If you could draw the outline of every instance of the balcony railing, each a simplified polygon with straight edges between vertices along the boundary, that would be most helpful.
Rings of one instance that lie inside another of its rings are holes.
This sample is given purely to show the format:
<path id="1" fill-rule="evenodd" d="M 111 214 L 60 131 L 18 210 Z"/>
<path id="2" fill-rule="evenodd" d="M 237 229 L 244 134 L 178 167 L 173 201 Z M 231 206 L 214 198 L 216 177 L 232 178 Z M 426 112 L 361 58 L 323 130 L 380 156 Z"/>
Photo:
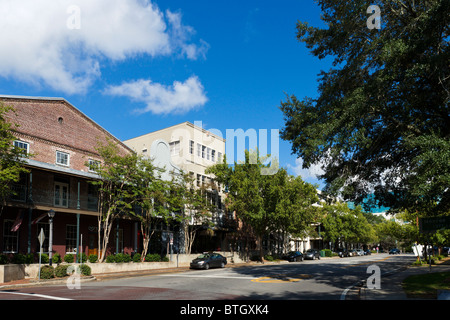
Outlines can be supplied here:
<path id="1" fill-rule="evenodd" d="M 75 193 L 71 192 L 66 194 L 57 193 L 53 190 L 45 190 L 33 188 L 31 191 L 31 198 L 29 190 L 26 186 L 16 185 L 12 187 L 13 194 L 11 194 L 8 200 L 14 202 L 26 203 L 31 204 L 31 199 L 33 205 L 37 205 L 48 206 L 72 209 L 76 209 L 95 212 L 98 211 L 98 198 L 93 196 L 79 196 Z"/>

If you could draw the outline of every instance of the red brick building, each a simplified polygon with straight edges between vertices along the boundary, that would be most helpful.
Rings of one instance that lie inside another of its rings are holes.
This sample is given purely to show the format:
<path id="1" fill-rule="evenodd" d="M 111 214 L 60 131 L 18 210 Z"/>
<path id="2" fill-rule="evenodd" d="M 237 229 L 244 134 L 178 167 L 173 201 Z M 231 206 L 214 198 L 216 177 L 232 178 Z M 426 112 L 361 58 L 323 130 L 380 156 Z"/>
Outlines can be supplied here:
<path id="1" fill-rule="evenodd" d="M 42 228 L 45 234 L 44 252 L 48 253 L 49 239 L 49 219 L 47 214 L 51 209 L 56 213 L 53 222 L 53 253 L 58 253 L 62 256 L 68 253 L 75 253 L 78 247 L 86 254 L 97 254 L 98 232 L 98 199 L 93 185 L 88 182 L 99 177 L 89 168 L 89 162 L 101 161 L 96 149 L 99 143 L 104 142 L 108 139 L 114 141 L 124 153 L 134 152 L 124 144 L 64 99 L 60 98 L 48 98 L 5 96 L 0 96 L 0 102 L 14 108 L 15 112 L 7 115 L 8 121 L 20 125 L 16 130 L 14 144 L 23 148 L 31 155 L 26 165 L 30 172 L 21 176 L 21 181 L 14 186 L 15 195 L 10 197 L 0 216 L 0 253 L 32 253 L 39 252 L 38 234 Z M 137 223 L 130 221 L 121 220 L 115 223 L 115 228 L 111 233 L 109 253 L 119 252 L 130 253 L 137 248 Z"/>

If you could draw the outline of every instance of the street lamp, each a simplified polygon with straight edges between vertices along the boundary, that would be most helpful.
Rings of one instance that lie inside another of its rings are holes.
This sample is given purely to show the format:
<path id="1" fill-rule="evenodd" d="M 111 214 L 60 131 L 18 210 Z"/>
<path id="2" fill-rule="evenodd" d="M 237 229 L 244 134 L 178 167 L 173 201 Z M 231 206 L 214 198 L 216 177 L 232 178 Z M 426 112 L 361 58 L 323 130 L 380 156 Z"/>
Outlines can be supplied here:
<path id="1" fill-rule="evenodd" d="M 50 232 L 49 239 L 49 265 L 52 266 L 52 250 L 53 232 L 53 219 L 55 215 L 55 211 L 52 209 L 48 212 L 49 220 L 49 234 Z"/>

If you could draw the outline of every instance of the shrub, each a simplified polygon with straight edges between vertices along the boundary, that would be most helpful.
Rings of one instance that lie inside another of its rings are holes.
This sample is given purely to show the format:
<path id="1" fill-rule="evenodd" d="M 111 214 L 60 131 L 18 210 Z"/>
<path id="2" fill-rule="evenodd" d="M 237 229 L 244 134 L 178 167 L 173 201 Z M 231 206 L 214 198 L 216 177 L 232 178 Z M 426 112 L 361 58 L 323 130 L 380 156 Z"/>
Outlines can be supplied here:
<path id="1" fill-rule="evenodd" d="M 40 270 L 40 278 L 43 279 L 49 279 L 54 278 L 54 270 L 53 266 L 42 266 Z"/>
<path id="2" fill-rule="evenodd" d="M 115 261 L 115 256 L 113 255 L 108 255 L 106 258 L 106 262 L 109 263 L 114 263 Z"/>
<path id="3" fill-rule="evenodd" d="M 266 255 L 265 254 L 264 259 L 268 261 L 272 261 L 275 259 L 270 255 Z"/>
<path id="4" fill-rule="evenodd" d="M 325 257 L 332 257 L 332 251 L 329 249 L 325 249 L 323 250 L 325 254 Z"/>
<path id="5" fill-rule="evenodd" d="M 90 254 L 88 258 L 89 262 L 92 263 L 96 263 L 98 259 L 98 256 L 95 254 Z"/>
<path id="6" fill-rule="evenodd" d="M 56 277 L 64 277 L 68 275 L 67 272 L 67 268 L 68 270 L 69 265 L 58 265 L 55 269 L 54 273 Z"/>
<path id="7" fill-rule="evenodd" d="M 161 258 L 161 261 L 164 262 L 169 262 L 169 257 L 165 256 Z"/>
<path id="8" fill-rule="evenodd" d="M 159 254 L 147 254 L 145 258 L 145 261 L 148 262 L 157 262 L 161 261 L 161 258 Z"/>
<path id="9" fill-rule="evenodd" d="M 131 256 L 128 255 L 123 253 L 117 253 L 115 256 L 115 262 L 117 263 L 126 262 L 130 262 L 131 260 Z"/>
<path id="10" fill-rule="evenodd" d="M 8 257 L 6 255 L 2 254 L 0 256 L 0 265 L 7 264 L 8 264 Z"/>
<path id="11" fill-rule="evenodd" d="M 81 256 L 81 263 L 86 263 L 88 258 L 87 259 L 87 255 L 84 253 L 82 253 Z M 77 258 L 80 259 L 80 257 L 78 254 Z M 78 262 L 80 262 L 79 260 Z"/>
<path id="12" fill-rule="evenodd" d="M 56 264 L 60 264 L 62 261 L 61 255 L 59 253 L 55 253 L 52 257 L 52 262 Z"/>
<path id="13" fill-rule="evenodd" d="M 26 262 L 26 256 L 22 254 L 18 253 L 17 253 L 12 256 L 11 263 L 16 264 L 25 264 Z"/>
<path id="14" fill-rule="evenodd" d="M 134 254 L 133 259 L 132 257 L 133 262 L 141 262 L 141 254 L 139 253 L 135 253 L 137 254 Z"/>
<path id="15" fill-rule="evenodd" d="M 88 265 L 84 264 L 81 264 L 80 266 L 81 270 L 81 274 L 85 276 L 90 276 L 91 274 L 91 269 Z"/>
<path id="16" fill-rule="evenodd" d="M 64 262 L 69 263 L 74 263 L 74 254 L 66 254 L 64 257 Z"/>

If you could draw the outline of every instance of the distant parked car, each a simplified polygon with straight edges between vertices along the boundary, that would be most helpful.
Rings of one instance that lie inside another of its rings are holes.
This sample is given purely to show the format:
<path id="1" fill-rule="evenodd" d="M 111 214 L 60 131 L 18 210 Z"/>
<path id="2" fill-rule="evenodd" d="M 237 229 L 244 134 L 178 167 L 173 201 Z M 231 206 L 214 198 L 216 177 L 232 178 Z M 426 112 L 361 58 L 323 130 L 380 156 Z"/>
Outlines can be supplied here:
<path id="1" fill-rule="evenodd" d="M 318 250 L 313 249 L 309 249 L 305 252 L 304 257 L 305 255 L 305 259 L 310 259 L 314 260 L 317 259 L 315 258 L 320 259 L 320 254 Z"/>
<path id="2" fill-rule="evenodd" d="M 357 255 L 362 256 L 364 255 L 364 251 L 361 249 L 356 249 L 356 251 Z"/>
<path id="3" fill-rule="evenodd" d="M 389 253 L 390 254 L 400 254 L 400 250 L 396 248 L 394 248 L 390 250 Z"/>
<path id="4" fill-rule="evenodd" d="M 283 257 L 284 259 L 290 261 L 288 262 L 303 261 L 304 259 L 304 255 L 299 251 L 293 251 L 289 252 Z"/>
<path id="5" fill-rule="evenodd" d="M 201 269 L 208 269 L 211 267 L 219 267 L 224 268 L 227 263 L 227 258 L 217 253 L 204 253 L 196 258 L 190 263 L 190 267 L 192 268 Z"/>
<path id="6" fill-rule="evenodd" d="M 355 249 L 353 249 L 349 251 L 349 256 L 352 257 L 359 255 L 358 254 Z"/>
<path id="7" fill-rule="evenodd" d="M 350 256 L 348 251 L 349 250 L 345 249 L 340 248 L 339 250 L 338 248 L 338 256 L 342 258 L 344 257 L 348 257 Z"/>
<path id="8" fill-rule="evenodd" d="M 368 249 L 364 251 L 364 255 L 371 255 L 371 251 Z"/>

